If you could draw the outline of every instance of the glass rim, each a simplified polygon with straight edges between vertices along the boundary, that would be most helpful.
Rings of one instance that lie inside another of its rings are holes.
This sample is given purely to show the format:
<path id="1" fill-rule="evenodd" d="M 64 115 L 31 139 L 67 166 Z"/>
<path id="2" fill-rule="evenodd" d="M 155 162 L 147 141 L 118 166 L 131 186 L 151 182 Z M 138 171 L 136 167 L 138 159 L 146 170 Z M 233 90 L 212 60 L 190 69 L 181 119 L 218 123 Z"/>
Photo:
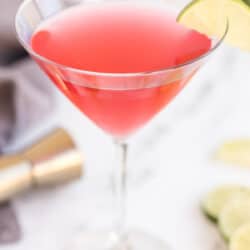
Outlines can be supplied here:
<path id="1" fill-rule="evenodd" d="M 207 52 L 195 58 L 184 63 L 172 66 L 167 67 L 162 69 L 150 71 L 134 72 L 126 72 L 122 73 L 116 72 L 102 72 L 80 69 L 61 64 L 56 62 L 41 55 L 36 52 L 24 41 L 20 35 L 18 24 L 18 16 L 20 16 L 26 4 L 35 0 L 23 0 L 18 9 L 15 18 L 15 24 L 16 36 L 18 40 L 24 48 L 30 55 L 39 60 L 45 63 L 56 66 L 60 69 L 68 71 L 79 74 L 85 74 L 94 76 L 119 77 L 133 77 L 147 75 L 153 75 L 157 74 L 166 73 L 170 71 L 174 71 L 188 66 L 200 61 L 206 58 L 220 47 L 227 35 L 229 30 L 229 21 L 227 17 L 226 19 L 225 29 L 223 34 L 215 43 Z"/>

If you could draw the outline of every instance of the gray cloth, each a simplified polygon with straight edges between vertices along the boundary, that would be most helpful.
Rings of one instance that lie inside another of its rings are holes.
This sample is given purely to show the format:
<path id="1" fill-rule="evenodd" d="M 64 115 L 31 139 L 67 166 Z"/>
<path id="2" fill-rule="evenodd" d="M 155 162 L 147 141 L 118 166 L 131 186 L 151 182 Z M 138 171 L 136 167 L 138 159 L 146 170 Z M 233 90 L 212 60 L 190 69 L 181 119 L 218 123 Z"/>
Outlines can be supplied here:
<path id="1" fill-rule="evenodd" d="M 0 0 L 0 9 L 5 11 L 1 11 L 0 20 L 0 66 L 0 88 L 0 151 L 10 140 L 14 136 L 40 121 L 51 109 L 53 107 L 51 94 L 50 84 L 46 76 L 41 71 L 35 63 L 30 60 L 23 60 L 20 62 L 7 67 L 6 64 L 12 62 L 14 59 L 24 52 L 16 38 L 14 23 L 15 15 L 22 0 Z"/>
<path id="2" fill-rule="evenodd" d="M 51 84 L 46 76 L 32 60 L 26 59 L 8 68 L 0 67 L 0 149 L 4 147 L 14 136 L 22 132 L 23 133 L 32 126 L 39 122 L 41 122 L 44 117 L 50 113 L 54 106 L 52 93 Z"/>
<path id="3" fill-rule="evenodd" d="M 23 50 L 18 42 L 16 38 L 14 23 L 16 11 L 17 11 L 18 7 L 22 1 L 23 0 L 0 0 L 0 7 L 1 11 L 0 20 L 0 38 L 1 36 L 0 43 L 0 64 L 2 64 L 7 61 L 12 57 L 24 52 L 23 51 Z"/>

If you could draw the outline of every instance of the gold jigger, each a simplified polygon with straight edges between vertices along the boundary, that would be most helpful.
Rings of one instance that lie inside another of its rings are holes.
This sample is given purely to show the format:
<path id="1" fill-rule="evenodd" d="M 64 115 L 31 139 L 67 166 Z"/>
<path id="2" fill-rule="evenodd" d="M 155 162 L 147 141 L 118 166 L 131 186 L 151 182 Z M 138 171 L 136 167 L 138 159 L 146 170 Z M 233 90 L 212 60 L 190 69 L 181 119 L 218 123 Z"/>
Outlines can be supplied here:
<path id="1" fill-rule="evenodd" d="M 81 177 L 83 171 L 82 167 L 83 163 L 83 157 L 80 151 L 78 151 L 70 135 L 63 129 L 59 128 L 54 131 L 27 149 L 18 154 L 8 156 L 0 157 L 0 202 L 6 201 L 14 196 L 35 186 L 37 187 L 42 186 L 55 185 L 76 179 Z"/>

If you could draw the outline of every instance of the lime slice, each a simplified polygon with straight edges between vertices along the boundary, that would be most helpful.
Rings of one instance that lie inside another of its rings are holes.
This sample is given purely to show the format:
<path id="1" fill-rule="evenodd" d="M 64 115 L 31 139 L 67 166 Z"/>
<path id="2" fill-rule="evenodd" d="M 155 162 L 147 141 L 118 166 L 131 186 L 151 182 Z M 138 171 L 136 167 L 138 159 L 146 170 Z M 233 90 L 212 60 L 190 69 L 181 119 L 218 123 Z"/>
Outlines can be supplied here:
<path id="1" fill-rule="evenodd" d="M 220 213 L 224 207 L 227 203 L 234 199 L 239 199 L 239 197 L 246 197 L 246 196 L 250 198 L 250 192 L 247 188 L 239 186 L 233 185 L 227 185 L 217 188 L 209 193 L 208 194 L 205 198 L 202 203 L 202 206 L 203 210 L 209 218 L 216 221 L 217 220 Z"/>
<path id="2" fill-rule="evenodd" d="M 229 23 L 229 30 L 225 40 L 227 43 L 245 50 L 250 51 L 250 34 L 249 30 L 250 24 L 250 6 L 246 3 L 250 1 L 236 0 L 193 0 L 180 14 L 177 20 L 184 25 L 188 27 L 196 30 L 209 36 L 214 36 L 221 37 L 224 33 L 226 26 L 227 19 Z"/>
<path id="3" fill-rule="evenodd" d="M 230 250 L 249 250 L 250 248 L 250 223 L 249 223 L 247 224 L 246 224 L 241 227 L 235 232 L 230 241 Z"/>
<path id="4" fill-rule="evenodd" d="M 216 158 L 226 163 L 235 164 L 241 166 L 245 166 L 250 167 L 250 140 L 248 139 L 242 139 L 240 140 L 236 140 L 223 144 L 218 150 L 216 154 Z"/>
<path id="5" fill-rule="evenodd" d="M 238 199 L 240 200 L 235 200 L 231 202 L 230 202 L 224 207 L 219 216 L 219 226 L 222 234 L 226 239 L 230 239 L 235 232 L 242 226 L 247 223 L 250 223 L 250 199 Z"/>

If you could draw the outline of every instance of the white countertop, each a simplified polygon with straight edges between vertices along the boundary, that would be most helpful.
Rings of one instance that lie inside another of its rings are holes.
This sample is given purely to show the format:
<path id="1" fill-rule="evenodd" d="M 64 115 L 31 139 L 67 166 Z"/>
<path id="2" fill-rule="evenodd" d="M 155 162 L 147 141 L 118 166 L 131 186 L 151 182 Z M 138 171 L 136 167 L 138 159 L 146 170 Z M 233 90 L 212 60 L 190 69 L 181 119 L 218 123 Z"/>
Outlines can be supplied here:
<path id="1" fill-rule="evenodd" d="M 164 111 L 132 140 L 131 152 L 129 160 L 129 173 L 131 178 L 129 192 L 129 215 L 128 222 L 130 226 L 144 229 L 167 241 L 177 250 L 212 250 L 218 236 L 214 228 L 204 217 L 200 212 L 199 203 L 204 193 L 216 184 L 235 182 L 246 183 L 250 182 L 250 169 L 243 170 L 232 166 L 226 166 L 213 160 L 213 153 L 217 146 L 224 140 L 244 136 L 250 136 L 250 118 L 249 114 L 250 100 L 250 55 L 224 48 L 201 70 L 187 89 Z M 69 130 L 86 157 L 85 167 L 86 173 L 82 180 L 68 185 L 54 189 L 33 191 L 17 198 L 13 203 L 17 212 L 23 232 L 23 238 L 21 242 L 12 246 L 4 246 L 0 248 L 7 250 L 61 250 L 72 238 L 76 233 L 95 225 L 105 226 L 109 222 L 111 192 L 109 175 L 111 167 L 112 151 L 112 145 L 110 139 L 106 136 L 88 120 L 60 94 L 58 94 L 59 107 L 57 111 L 49 121 L 44 123 L 41 127 L 59 123 Z M 201 89 L 203 94 L 195 97 L 199 100 L 188 105 L 194 96 L 193 90 Z"/>

